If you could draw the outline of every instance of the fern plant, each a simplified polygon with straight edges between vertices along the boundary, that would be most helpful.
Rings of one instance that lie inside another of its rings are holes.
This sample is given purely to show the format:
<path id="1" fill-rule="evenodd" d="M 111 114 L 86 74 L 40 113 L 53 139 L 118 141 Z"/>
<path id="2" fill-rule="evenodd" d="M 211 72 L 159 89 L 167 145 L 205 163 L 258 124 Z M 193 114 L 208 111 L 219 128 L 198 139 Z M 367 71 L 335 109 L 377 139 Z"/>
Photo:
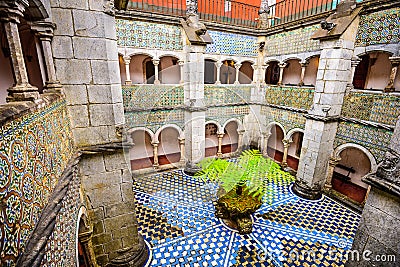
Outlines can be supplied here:
<path id="1" fill-rule="evenodd" d="M 236 189 L 236 194 L 240 195 L 243 191 L 247 191 L 247 193 L 262 200 L 263 196 L 268 193 L 268 195 L 273 194 L 271 182 L 277 179 L 282 179 L 290 181 L 295 178 L 281 171 L 279 165 L 271 160 L 264 158 L 261 152 L 257 150 L 245 150 L 235 163 L 220 159 L 209 158 L 202 160 L 199 164 L 201 171 L 195 174 L 195 177 L 202 179 L 206 182 L 212 182 L 217 184 L 227 192 Z M 284 173 L 282 174 L 276 175 L 277 171 Z M 270 197 L 266 199 L 271 199 Z"/>

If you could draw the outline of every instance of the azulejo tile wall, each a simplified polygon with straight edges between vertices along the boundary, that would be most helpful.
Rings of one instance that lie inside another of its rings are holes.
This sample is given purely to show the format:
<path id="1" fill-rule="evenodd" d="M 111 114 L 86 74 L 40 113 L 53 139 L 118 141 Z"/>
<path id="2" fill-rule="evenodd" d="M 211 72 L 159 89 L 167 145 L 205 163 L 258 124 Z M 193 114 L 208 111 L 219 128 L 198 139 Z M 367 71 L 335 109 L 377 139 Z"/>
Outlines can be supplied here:
<path id="1" fill-rule="evenodd" d="M 261 114 L 266 116 L 266 125 L 267 125 L 273 122 L 278 122 L 284 126 L 286 132 L 294 128 L 299 128 L 304 129 L 306 119 L 303 115 L 303 114 L 293 111 L 276 108 L 265 106 L 264 105 L 261 109 Z"/>
<path id="2" fill-rule="evenodd" d="M 159 128 L 167 124 L 176 124 L 183 129 L 184 125 L 184 111 L 178 109 L 176 110 L 169 110 L 151 111 L 129 112 L 125 112 L 126 128 L 131 129 L 137 127 L 145 127 L 152 130 L 154 132 Z"/>
<path id="3" fill-rule="evenodd" d="M 342 110 L 342 116 L 349 118 L 353 118 L 368 121 L 376 122 L 390 125 L 395 126 L 397 119 L 400 115 L 400 97 L 394 95 L 366 93 L 352 92 L 346 96 L 344 100 L 344 104 Z"/>
<path id="4" fill-rule="evenodd" d="M 400 37 L 400 7 L 391 9 L 380 11 L 370 14 L 360 16 L 360 23 L 357 34 L 355 46 L 364 46 L 380 44 L 400 43 L 399 35 Z"/>
<path id="5" fill-rule="evenodd" d="M 130 46 L 138 48 L 151 48 L 167 50 L 183 50 L 183 44 L 181 30 L 178 26 L 139 21 L 120 19 L 116 19 L 117 40 L 118 46 Z"/>
<path id="6" fill-rule="evenodd" d="M 384 157 L 385 152 L 388 151 L 391 138 L 393 133 L 391 131 L 370 126 L 368 126 L 350 122 L 340 122 L 338 128 L 336 136 L 334 143 L 334 147 L 347 143 L 354 143 L 362 146 L 368 149 L 374 156 L 378 164 Z"/>
<path id="7" fill-rule="evenodd" d="M 207 45 L 206 49 L 206 53 L 215 54 L 233 55 L 242 56 L 256 57 L 258 55 L 257 48 L 257 38 L 252 36 L 242 35 L 232 33 L 216 31 L 208 31 L 208 32 L 213 40 L 213 44 Z"/>
<path id="8" fill-rule="evenodd" d="M 204 87 L 204 94 L 206 106 L 207 105 L 233 104 L 236 103 L 247 103 L 250 101 L 251 91 L 254 86 L 242 85 L 209 85 Z"/>
<path id="9" fill-rule="evenodd" d="M 43 207 L 47 204 L 49 197 L 73 152 L 72 136 L 69 119 L 67 115 L 66 104 L 64 100 L 59 100 L 42 109 L 20 117 L 0 126 L 0 198 L 5 205 L 0 211 L 0 230 L 1 266 L 13 266 L 17 257 L 24 247 L 41 214 Z"/>
<path id="10" fill-rule="evenodd" d="M 318 40 L 312 40 L 311 37 L 314 32 L 319 28 L 319 24 L 306 27 L 280 33 L 269 36 L 266 37 L 266 56 L 282 55 L 287 54 L 306 52 L 318 50 L 320 49 L 320 45 Z"/>
<path id="11" fill-rule="evenodd" d="M 228 120 L 232 118 L 237 118 L 241 120 L 243 120 L 243 116 L 250 114 L 251 111 L 249 106 L 245 105 L 243 106 L 233 106 L 217 107 L 209 108 L 206 112 L 206 120 L 214 120 L 218 122 L 222 125 Z"/>
<path id="12" fill-rule="evenodd" d="M 171 107 L 176 106 L 183 105 L 184 101 L 184 95 L 183 86 L 165 85 L 154 85 L 140 85 L 122 86 L 122 90 L 124 106 L 125 109 L 138 108 L 145 108 L 162 107 L 169 106 Z"/>
<path id="13" fill-rule="evenodd" d="M 59 266 L 76 266 L 76 241 L 77 224 L 80 206 L 82 205 L 80 199 L 80 183 L 78 175 L 74 175 L 73 179 L 70 183 L 68 191 L 62 202 L 62 206 L 56 218 L 56 223 L 52 235 L 50 236 L 45 249 L 45 254 L 41 264 L 42 267 Z"/>
<path id="14" fill-rule="evenodd" d="M 306 87 L 296 87 L 280 86 L 282 87 L 274 86 L 268 86 L 266 90 L 266 103 L 271 104 L 296 108 L 306 109 L 306 110 L 310 109 L 313 102 L 314 92 L 314 88 Z"/>

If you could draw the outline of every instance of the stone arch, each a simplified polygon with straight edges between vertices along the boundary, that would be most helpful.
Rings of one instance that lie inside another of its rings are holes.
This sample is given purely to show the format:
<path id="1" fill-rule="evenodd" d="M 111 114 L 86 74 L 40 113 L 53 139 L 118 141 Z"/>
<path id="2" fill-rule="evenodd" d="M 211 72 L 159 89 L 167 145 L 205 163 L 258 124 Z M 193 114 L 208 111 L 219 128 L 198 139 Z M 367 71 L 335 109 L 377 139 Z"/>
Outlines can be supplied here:
<path id="1" fill-rule="evenodd" d="M 132 52 L 127 55 L 128 56 L 130 57 L 138 55 L 145 55 L 151 58 L 152 59 L 158 59 L 156 55 L 150 52 L 144 51 L 134 51 L 136 52 Z"/>
<path id="2" fill-rule="evenodd" d="M 215 124 L 217 127 L 217 131 L 218 129 L 217 133 L 223 133 L 223 128 L 219 122 L 214 120 L 206 120 L 205 123 L 205 125 L 210 124 Z"/>
<path id="3" fill-rule="evenodd" d="M 279 66 L 280 62 L 278 59 L 271 59 L 266 62 L 266 63 L 268 66 L 266 70 L 265 71 L 265 75 L 264 79 L 266 84 L 278 85 L 280 70 Z"/>
<path id="4" fill-rule="evenodd" d="M 29 0 L 29 5 L 24 13 L 24 16 L 27 20 L 32 21 L 40 20 L 45 19 L 49 17 L 49 15 L 45 7 L 42 2 L 43 1 L 37 0 Z"/>
<path id="5" fill-rule="evenodd" d="M 282 62 L 284 63 L 288 63 L 288 61 L 295 60 L 299 60 L 297 61 L 302 62 L 302 59 L 298 57 L 290 56 L 288 57 L 283 59 Z"/>
<path id="6" fill-rule="evenodd" d="M 79 209 L 78 214 L 76 225 L 76 240 L 75 244 L 77 267 L 79 262 L 84 261 L 86 266 L 90 266 L 96 261 L 94 257 L 93 247 L 92 243 L 91 238 L 93 231 L 93 227 L 89 219 L 86 207 L 82 205 Z"/>
<path id="7" fill-rule="evenodd" d="M 217 68 L 216 64 L 218 61 L 218 60 L 212 57 L 206 57 L 204 60 L 204 83 L 207 84 L 215 84 L 217 80 Z"/>
<path id="8" fill-rule="evenodd" d="M 264 151 L 268 156 L 279 162 L 282 162 L 283 158 L 284 149 L 283 142 L 286 138 L 286 132 L 284 128 L 280 123 L 276 122 L 272 122 L 267 126 L 266 130 L 268 138 L 264 141 L 266 145 L 265 146 L 266 151 Z"/>
<path id="9" fill-rule="evenodd" d="M 210 60 L 217 62 L 221 60 L 217 59 L 219 58 L 211 55 L 204 55 L 204 59 L 207 60 L 205 59 Z"/>
<path id="10" fill-rule="evenodd" d="M 239 132 L 242 127 L 241 122 L 237 119 L 233 118 L 226 121 L 224 125 L 223 124 L 224 133 L 222 137 L 221 144 L 221 153 L 224 154 L 235 152 L 239 147 Z"/>
<path id="11" fill-rule="evenodd" d="M 179 84 L 181 79 L 180 67 L 178 62 L 181 60 L 175 55 L 167 54 L 163 54 L 163 55 L 159 57 L 159 67 L 158 65 L 159 73 L 159 80 L 161 84 Z"/>
<path id="12" fill-rule="evenodd" d="M 285 59 L 283 62 L 287 64 L 285 68 L 284 67 L 283 75 L 282 84 L 294 85 L 298 85 L 300 83 L 301 79 L 301 72 L 302 70 L 300 62 L 302 60 L 296 57 L 292 57 Z"/>
<path id="13" fill-rule="evenodd" d="M 268 64 L 272 62 L 276 62 L 280 63 L 280 60 L 276 58 L 269 58 L 268 60 L 263 63 Z"/>
<path id="14" fill-rule="evenodd" d="M 184 133 L 183 131 L 178 125 L 174 124 L 167 124 L 165 125 L 164 125 L 157 130 L 154 135 L 153 141 L 157 141 L 159 138 L 159 134 L 160 136 L 161 131 L 167 128 L 174 128 L 179 134 L 179 138 L 184 138 Z"/>
<path id="15" fill-rule="evenodd" d="M 274 121 L 274 122 L 269 123 L 266 127 L 266 132 L 267 134 L 271 134 L 271 131 L 272 127 L 276 125 L 280 127 L 282 130 L 284 134 L 284 139 L 288 139 L 285 137 L 287 136 L 286 133 L 285 128 L 281 123 L 277 122 Z"/>
<path id="16" fill-rule="evenodd" d="M 284 139 L 288 142 L 287 155 L 287 165 L 294 170 L 297 170 L 298 168 L 300 157 L 302 146 L 304 135 L 304 130 L 299 128 L 294 128 L 287 132 L 286 139 Z"/>
<path id="17" fill-rule="evenodd" d="M 254 63 L 253 61 L 245 60 L 240 63 L 241 65 L 239 69 L 239 76 L 238 80 L 240 84 L 250 84 L 253 82 L 253 78 L 254 70 L 252 66 Z"/>
<path id="18" fill-rule="evenodd" d="M 229 119 L 226 121 L 225 122 L 222 126 L 222 129 L 225 129 L 226 125 L 231 122 L 233 121 L 237 123 L 238 127 L 238 131 L 244 130 L 244 127 L 242 121 L 236 118 L 232 118 L 230 119 Z"/>
<path id="19" fill-rule="evenodd" d="M 205 157 L 216 156 L 218 151 L 218 134 L 224 133 L 223 132 L 223 130 L 220 124 L 216 121 L 210 120 L 211 121 L 206 121 L 205 126 L 205 146 L 204 144 L 205 150 Z M 212 127 L 213 124 L 216 127 Z"/>
<path id="20" fill-rule="evenodd" d="M 181 153 L 179 139 L 183 137 L 182 130 L 176 125 L 172 124 L 168 124 L 158 129 L 155 135 L 155 142 L 158 142 L 158 164 L 160 165 L 171 164 L 179 162 L 181 158 Z"/>
<path id="21" fill-rule="evenodd" d="M 152 130 L 145 127 L 134 127 L 136 128 L 132 128 L 127 131 L 128 139 L 129 137 L 129 135 L 136 131 L 144 131 L 148 133 L 151 138 L 152 141 L 157 140 L 155 139 L 154 138 L 155 135 Z"/>
<path id="22" fill-rule="evenodd" d="M 243 64 L 244 62 L 248 62 L 252 64 L 256 64 L 256 61 L 254 59 L 250 58 L 245 58 L 241 60 L 238 62 L 241 64 Z"/>
<path id="23" fill-rule="evenodd" d="M 318 54 L 314 55 L 313 55 L 305 59 L 304 62 L 306 64 L 304 76 L 303 81 L 303 85 L 308 86 L 314 86 L 316 85 L 316 81 L 319 64 L 319 61 L 320 55 Z"/>
<path id="24" fill-rule="evenodd" d="M 348 148 L 355 148 L 360 150 L 367 156 L 370 161 L 371 165 L 371 172 L 375 172 L 377 169 L 378 165 L 374 156 L 368 149 L 360 145 L 353 143 L 345 143 L 347 144 L 343 144 L 335 148 L 333 155 L 334 158 L 340 158 L 340 156 L 339 156 L 341 152 Z"/>
<path id="25" fill-rule="evenodd" d="M 154 135 L 152 131 L 144 127 L 139 127 L 128 130 L 128 137 L 133 141 L 134 145 L 133 147 L 129 149 L 129 158 L 131 165 L 131 170 L 135 170 L 152 167 L 154 163 L 153 147 L 154 139 Z"/>

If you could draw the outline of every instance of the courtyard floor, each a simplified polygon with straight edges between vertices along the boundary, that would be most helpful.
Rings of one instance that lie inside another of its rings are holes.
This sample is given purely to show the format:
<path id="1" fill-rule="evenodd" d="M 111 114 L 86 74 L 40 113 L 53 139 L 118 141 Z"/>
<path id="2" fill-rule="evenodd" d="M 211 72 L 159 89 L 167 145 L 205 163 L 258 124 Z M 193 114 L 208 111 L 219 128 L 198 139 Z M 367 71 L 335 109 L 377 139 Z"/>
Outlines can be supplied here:
<path id="1" fill-rule="evenodd" d="M 139 231 L 150 246 L 152 257 L 147 266 L 295 266 L 344 266 L 346 251 L 350 250 L 361 216 L 326 196 L 316 201 L 305 200 L 298 197 L 291 192 L 291 184 L 272 184 L 276 191 L 272 200 L 263 205 L 253 216 L 253 232 L 248 235 L 240 235 L 214 216 L 214 208 L 213 201 L 217 200 L 216 193 L 217 189 L 215 185 L 205 183 L 190 176 L 185 175 L 180 169 L 144 177 L 135 178 L 134 189 L 136 197 Z"/>

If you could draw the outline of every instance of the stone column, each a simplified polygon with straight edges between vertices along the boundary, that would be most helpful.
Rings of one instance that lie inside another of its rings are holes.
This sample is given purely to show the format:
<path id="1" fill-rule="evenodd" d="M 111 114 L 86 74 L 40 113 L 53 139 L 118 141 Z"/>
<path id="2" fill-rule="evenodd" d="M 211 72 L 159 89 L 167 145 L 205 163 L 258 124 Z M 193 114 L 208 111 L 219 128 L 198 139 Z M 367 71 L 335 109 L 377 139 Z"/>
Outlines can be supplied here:
<path id="1" fill-rule="evenodd" d="M 158 148 L 159 142 L 157 141 L 153 142 L 152 141 L 153 151 L 153 159 L 154 161 L 153 165 L 156 169 L 159 165 L 158 156 Z"/>
<path id="2" fill-rule="evenodd" d="M 288 151 L 289 147 L 292 142 L 290 140 L 284 139 L 282 141 L 284 146 L 283 157 L 282 164 L 281 164 L 284 168 L 288 166 L 287 163 Z"/>
<path id="3" fill-rule="evenodd" d="M 31 85 L 29 83 L 28 75 L 25 64 L 22 47 L 19 34 L 18 25 L 25 9 L 25 7 L 19 2 L 15 2 L 14 8 L 0 8 L 0 20 L 3 22 L 11 59 L 12 67 L 16 84 L 7 90 L 9 94 L 6 100 L 7 102 L 18 101 L 33 101 L 39 98 L 38 88 Z"/>
<path id="4" fill-rule="evenodd" d="M 266 71 L 269 65 L 268 64 L 264 64 L 263 66 L 262 64 L 262 74 L 261 72 L 262 77 L 260 77 L 260 84 L 266 84 L 265 75 L 266 77 Z"/>
<path id="5" fill-rule="evenodd" d="M 268 156 L 267 152 L 268 148 L 268 140 L 271 135 L 271 133 L 263 133 L 262 151 L 263 155 L 266 157 Z"/>
<path id="6" fill-rule="evenodd" d="M 158 68 L 160 60 L 158 59 L 153 59 L 152 61 L 154 65 L 155 75 L 154 83 L 155 85 L 159 85 L 160 84 L 159 75 L 159 68 Z"/>
<path id="7" fill-rule="evenodd" d="M 298 85 L 301 86 L 305 85 L 304 84 L 304 80 L 306 68 L 308 66 L 308 62 L 304 62 L 306 63 L 301 63 L 301 74 L 300 81 Z"/>
<path id="8" fill-rule="evenodd" d="M 239 70 L 242 64 L 238 63 L 237 63 L 233 66 L 235 66 L 236 74 L 235 80 L 234 84 L 240 84 L 239 81 L 239 75 L 240 71 Z"/>
<path id="9" fill-rule="evenodd" d="M 283 74 L 284 70 L 287 65 L 287 63 L 279 63 L 278 65 L 280 69 L 279 78 L 278 85 L 282 85 L 283 78 Z"/>
<path id="10" fill-rule="evenodd" d="M 392 66 L 392 67 L 389 81 L 387 86 L 386 86 L 384 91 L 387 92 L 392 92 L 395 90 L 394 83 L 397 73 L 400 62 L 400 57 L 389 57 L 390 62 L 391 60 Z"/>
<path id="11" fill-rule="evenodd" d="M 184 71 L 184 62 L 183 60 L 179 60 L 178 63 L 178 64 L 180 68 L 180 79 L 179 83 L 182 84 L 184 83 L 184 77 L 183 79 Z"/>
<path id="12" fill-rule="evenodd" d="M 338 119 L 340 115 L 344 97 L 351 72 L 351 61 L 354 50 L 355 32 L 357 31 L 359 19 L 353 16 L 354 20 L 347 21 L 341 28 L 342 33 L 334 36 L 329 35 L 328 31 L 322 29 L 316 32 L 313 38 L 320 39 L 322 49 L 318 71 L 313 103 L 313 108 L 305 115 L 306 119 L 305 129 L 303 142 L 297 174 L 296 181 L 293 187 L 293 192 L 302 197 L 310 199 L 317 199 L 321 197 L 321 191 L 326 181 L 327 176 L 329 159 L 333 151 L 333 144 L 336 134 L 338 123 Z M 344 20 L 338 20 L 338 23 Z"/>
<path id="13" fill-rule="evenodd" d="M 324 186 L 324 189 L 328 191 L 332 188 L 332 183 L 333 173 L 336 166 L 340 161 L 342 159 L 338 157 L 332 157 L 329 159 L 329 163 L 327 177 L 326 182 Z"/>
<path id="14" fill-rule="evenodd" d="M 56 76 L 56 72 L 55 70 L 51 42 L 54 34 L 55 24 L 50 22 L 43 21 L 39 21 L 31 24 L 31 28 L 35 33 L 38 37 L 41 42 L 42 51 L 46 69 L 46 75 L 45 87 L 46 91 L 60 91 L 62 87 Z"/>
<path id="15" fill-rule="evenodd" d="M 219 157 L 223 156 L 222 155 L 222 139 L 224 135 L 224 133 L 219 133 L 217 134 L 218 140 L 218 148 L 216 156 Z"/>
<path id="16" fill-rule="evenodd" d="M 125 71 L 126 75 L 125 85 L 131 85 L 132 83 L 130 73 L 130 65 L 131 57 L 129 56 L 124 56 L 123 58 L 125 67 Z"/>
<path id="17" fill-rule="evenodd" d="M 238 144 L 237 153 L 241 153 L 243 149 L 243 136 L 245 132 L 245 130 L 238 130 Z"/>
<path id="18" fill-rule="evenodd" d="M 185 162 L 185 139 L 183 138 L 178 138 L 180 147 L 180 153 L 181 159 L 180 157 L 180 162 L 183 163 Z"/>
<path id="19" fill-rule="evenodd" d="M 258 65 L 256 64 L 252 64 L 251 66 L 253 70 L 252 84 L 257 84 L 258 70 Z"/>
<path id="20" fill-rule="evenodd" d="M 219 61 L 215 63 L 216 68 L 217 72 L 215 85 L 216 83 L 216 85 L 220 85 L 221 84 L 220 77 L 221 66 L 223 65 L 221 61 L 220 63 Z"/>
<path id="21" fill-rule="evenodd" d="M 347 91 L 354 89 L 353 81 L 355 73 L 356 68 L 361 61 L 362 60 L 357 57 L 353 57 L 351 60 L 351 71 L 350 78 L 347 85 Z"/>

